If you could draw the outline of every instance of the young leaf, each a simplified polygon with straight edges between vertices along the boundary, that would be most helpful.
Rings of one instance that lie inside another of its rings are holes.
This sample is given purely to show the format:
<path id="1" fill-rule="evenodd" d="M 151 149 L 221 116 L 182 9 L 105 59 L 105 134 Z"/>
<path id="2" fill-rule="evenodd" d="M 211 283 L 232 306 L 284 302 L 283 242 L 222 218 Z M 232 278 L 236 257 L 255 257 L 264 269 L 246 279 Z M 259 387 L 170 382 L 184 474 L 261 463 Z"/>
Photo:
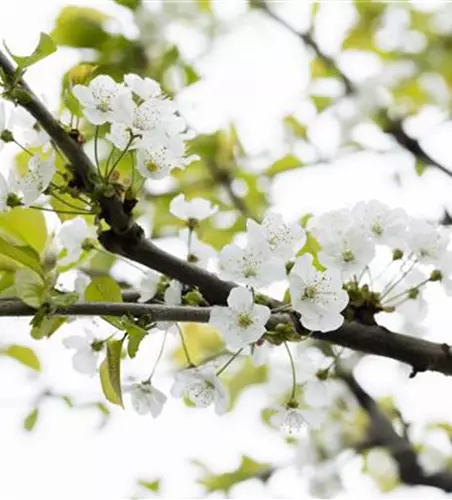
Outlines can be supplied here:
<path id="1" fill-rule="evenodd" d="M 11 237 L 12 241 L 18 245 L 30 246 L 39 253 L 43 250 L 46 244 L 48 235 L 45 218 L 42 212 L 28 208 L 17 207 L 13 210 L 0 214 L 0 232 L 7 240 Z"/>
<path id="2" fill-rule="evenodd" d="M 0 254 L 9 258 L 29 268 L 34 271 L 38 274 L 42 276 L 43 274 L 42 266 L 41 266 L 39 254 L 32 248 L 28 246 L 18 246 L 11 243 L 0 237 Z"/>
<path id="3" fill-rule="evenodd" d="M 92 302 L 122 302 L 121 289 L 114 279 L 108 276 L 103 276 L 99 277 L 95 277 L 88 286 L 85 291 L 85 300 Z"/>
<path id="4" fill-rule="evenodd" d="M 149 481 L 143 480 L 138 480 L 138 485 L 146 489 L 155 493 L 158 493 L 160 489 L 160 480 Z"/>
<path id="5" fill-rule="evenodd" d="M 37 340 L 44 338 L 49 337 L 63 324 L 67 321 L 67 318 L 62 316 L 55 316 L 44 316 L 39 322 L 39 326 L 33 326 L 31 333 L 31 337 Z"/>
<path id="6" fill-rule="evenodd" d="M 147 334 L 146 330 L 136 325 L 130 321 L 126 321 L 128 322 L 124 322 L 124 326 L 128 334 L 127 352 L 130 358 L 134 358 L 138 351 L 140 344 Z"/>
<path id="7" fill-rule="evenodd" d="M 123 341 L 121 340 L 111 340 L 107 342 L 107 355 L 105 360 L 101 363 L 100 370 L 100 380 L 102 389 L 107 400 L 116 405 L 123 407 L 120 371 L 121 354 Z"/>
<path id="8" fill-rule="evenodd" d="M 232 487 L 241 482 L 254 478 L 259 478 L 263 480 L 267 480 L 271 472 L 270 464 L 257 462 L 247 456 L 242 456 L 241 462 L 238 468 L 230 472 L 219 474 L 214 474 L 204 467 L 206 475 L 198 482 L 207 488 L 207 493 L 217 492 L 223 492 L 227 494 Z"/>
<path id="9" fill-rule="evenodd" d="M 26 431 L 31 432 L 34 428 L 37 422 L 39 415 L 39 408 L 34 408 L 26 417 L 23 422 L 23 426 Z"/>
<path id="10" fill-rule="evenodd" d="M 56 47 L 51 37 L 45 33 L 41 33 L 39 41 L 37 46 L 31 55 L 27 56 L 17 56 L 12 53 L 4 43 L 5 48 L 13 60 L 17 63 L 19 68 L 22 69 L 29 67 L 47 57 L 56 51 Z"/>
<path id="11" fill-rule="evenodd" d="M 269 168 L 265 170 L 264 174 L 270 177 L 273 177 L 281 173 L 296 169 L 303 166 L 303 163 L 294 155 L 289 154 L 272 164 Z"/>
<path id="12" fill-rule="evenodd" d="M 41 277 L 31 270 L 27 268 L 19 268 L 15 274 L 15 287 L 17 295 L 25 304 L 37 309 L 43 304 L 46 298 L 46 287 Z"/>
<path id="13" fill-rule="evenodd" d="M 0 351 L 1 354 L 9 357 L 18 361 L 24 365 L 36 371 L 41 371 L 41 366 L 40 362 L 35 353 L 31 348 L 21 345 L 13 344 L 4 349 Z"/>

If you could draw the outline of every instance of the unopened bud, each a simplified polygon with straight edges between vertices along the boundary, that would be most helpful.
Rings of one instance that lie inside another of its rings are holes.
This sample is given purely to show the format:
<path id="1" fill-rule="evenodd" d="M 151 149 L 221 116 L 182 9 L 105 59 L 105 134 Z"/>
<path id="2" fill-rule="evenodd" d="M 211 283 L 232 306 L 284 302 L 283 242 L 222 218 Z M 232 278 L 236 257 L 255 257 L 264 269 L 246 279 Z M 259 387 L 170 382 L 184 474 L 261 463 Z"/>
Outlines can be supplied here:
<path id="1" fill-rule="evenodd" d="M 398 249 L 395 249 L 393 252 L 393 261 L 399 260 L 402 259 L 404 254 L 402 250 Z"/>
<path id="2" fill-rule="evenodd" d="M 429 279 L 433 282 L 442 280 L 443 276 L 440 270 L 435 269 L 432 272 Z"/>

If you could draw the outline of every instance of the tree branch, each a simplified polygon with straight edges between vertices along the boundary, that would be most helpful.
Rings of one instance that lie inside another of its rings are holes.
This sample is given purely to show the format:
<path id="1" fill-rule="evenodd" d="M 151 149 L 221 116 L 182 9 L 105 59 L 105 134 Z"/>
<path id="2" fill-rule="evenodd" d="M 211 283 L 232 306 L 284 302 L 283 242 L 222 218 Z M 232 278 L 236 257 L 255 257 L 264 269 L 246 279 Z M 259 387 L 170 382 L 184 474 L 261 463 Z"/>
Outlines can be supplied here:
<path id="1" fill-rule="evenodd" d="M 332 58 L 321 49 L 310 33 L 303 33 L 296 30 L 288 23 L 273 12 L 267 4 L 266 0 L 253 0 L 253 5 L 259 8 L 275 21 L 289 31 L 303 42 L 307 46 L 311 48 L 317 57 L 323 61 L 328 67 L 332 68 L 344 85 L 345 89 L 346 95 L 352 95 L 356 93 L 358 89 L 353 82 L 339 67 L 333 58 Z M 421 145 L 420 142 L 408 136 L 404 130 L 401 121 L 395 121 L 390 118 L 387 112 L 384 112 L 383 122 L 388 124 L 384 127 L 383 131 L 391 135 L 401 147 L 408 151 L 419 160 L 436 168 L 452 178 L 452 171 L 445 167 L 429 155 Z"/>
<path id="2" fill-rule="evenodd" d="M 351 374 L 345 373 L 340 371 L 339 376 L 346 384 L 356 398 L 359 404 L 366 412 L 370 421 L 370 434 L 369 439 L 374 446 L 384 446 L 392 456 L 398 465 L 400 478 L 402 482 L 408 485 L 422 485 L 435 487 L 447 492 L 452 492 L 452 472 L 444 471 L 433 474 L 426 474 L 420 465 L 415 451 L 408 439 L 399 435 L 395 430 L 390 420 L 381 410 L 373 398 L 365 391 Z"/>
<path id="3" fill-rule="evenodd" d="M 147 266 L 187 285 L 198 288 L 205 298 L 212 304 L 224 305 L 231 290 L 237 285 L 231 282 L 226 282 L 207 271 L 168 254 L 146 239 L 142 228 L 133 221 L 129 214 L 125 211 L 120 197 L 116 195 L 110 196 L 97 197 L 102 209 L 102 216 L 112 228 L 100 234 L 99 239 L 106 249 Z M 354 350 L 387 357 L 409 364 L 413 367 L 413 374 L 427 370 L 435 371 L 452 376 L 452 358 L 450 348 L 447 344 L 439 344 L 416 338 L 391 332 L 376 325 L 370 326 L 347 322 L 338 330 L 324 334 L 317 332 L 311 334 L 314 338 L 347 347 Z M 43 127 L 54 142 L 66 156 L 84 184 L 85 191 L 93 194 L 102 184 L 95 171 L 94 166 L 82 149 L 58 123 L 29 88 L 24 81 L 20 80 L 21 87 L 28 94 L 27 98 L 21 100 L 19 104 L 29 111 Z M 271 329 L 276 326 L 275 322 L 292 326 L 301 336 L 311 333 L 303 329 L 295 313 L 272 316 Z M 0 53 L 0 66 L 11 78 L 14 73 L 13 67 L 4 54 Z M 206 321 L 207 308 L 195 313 L 188 321 Z M 18 315 L 17 311 L 23 311 L 22 315 L 30 315 L 36 312 L 31 309 L 20 309 L 26 306 L 14 304 L 14 309 Z M 267 297 L 267 304 L 271 307 L 278 307 L 282 303 Z M 130 303 L 113 306 L 125 313 L 121 308 L 130 306 Z M 98 309 L 96 314 L 112 315 L 112 311 L 106 312 Z M 185 319 L 188 310 L 184 307 L 181 313 Z M 83 310 L 82 305 L 75 305 L 73 310 Z M 8 310 L 5 304 L 3 311 L 5 316 Z M 161 309 L 155 309 L 154 314 Z M 136 307 L 145 307 L 137 304 Z M 95 307 L 92 302 L 90 307 Z"/>
<path id="4" fill-rule="evenodd" d="M 153 304 L 124 302 L 125 303 L 93 302 L 88 302 L 75 304 L 65 307 L 59 306 L 53 314 L 61 316 L 118 316 L 129 315 L 137 317 L 146 315 L 150 315 L 153 321 L 192 322 L 196 322 L 205 323 L 209 321 L 210 313 L 210 308 L 193 307 L 185 306 L 169 306 Z M 10 317 L 33 316 L 37 310 L 29 306 L 17 299 L 0 300 L 0 317 Z"/>

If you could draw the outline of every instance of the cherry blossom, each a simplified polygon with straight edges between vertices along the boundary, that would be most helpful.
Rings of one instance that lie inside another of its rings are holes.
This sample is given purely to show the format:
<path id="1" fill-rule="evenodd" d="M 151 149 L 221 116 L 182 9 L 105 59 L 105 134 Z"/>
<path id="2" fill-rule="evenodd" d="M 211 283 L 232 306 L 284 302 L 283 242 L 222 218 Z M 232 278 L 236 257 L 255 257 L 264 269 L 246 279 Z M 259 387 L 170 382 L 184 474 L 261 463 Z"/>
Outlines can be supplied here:
<path id="1" fill-rule="evenodd" d="M 213 404 L 215 408 L 216 413 L 220 415 L 227 411 L 229 400 L 226 390 L 211 367 L 202 367 L 198 368 L 191 368 L 183 371 L 176 374 L 175 382 L 171 390 L 171 394 L 176 397 L 185 397 L 189 400 L 198 408 L 205 408 Z"/>
<path id="2" fill-rule="evenodd" d="M 303 247 L 306 241 L 306 235 L 303 229 L 296 223 L 290 225 L 286 224 L 280 214 L 272 213 L 268 213 L 260 225 L 249 218 L 247 225 L 247 232 L 251 241 L 262 242 L 268 245 L 270 251 L 274 257 L 279 257 L 285 260 L 290 259 L 294 254 L 294 249 L 296 244 L 299 248 Z"/>
<path id="3" fill-rule="evenodd" d="M 124 81 L 127 87 L 128 87 L 140 98 L 145 101 L 152 97 L 156 97 L 160 95 L 162 91 L 159 83 L 147 77 L 143 78 L 135 74 L 128 74 L 124 76 Z"/>
<path id="4" fill-rule="evenodd" d="M 80 258 L 83 248 L 87 243 L 90 244 L 96 237 L 96 228 L 88 224 L 84 218 L 78 216 L 71 220 L 64 222 L 61 227 L 58 234 L 59 239 L 62 246 L 67 252 L 65 256 L 59 261 L 63 265 L 69 264 L 76 261 Z"/>
<path id="5" fill-rule="evenodd" d="M 172 215 L 182 220 L 189 221 L 193 220 L 200 221 L 205 219 L 216 213 L 217 207 L 214 206 L 207 200 L 199 198 L 194 198 L 190 200 L 186 200 L 185 195 L 181 194 L 172 199 L 169 209 Z"/>
<path id="6" fill-rule="evenodd" d="M 340 313 L 347 305 L 349 299 L 347 294 L 342 288 L 342 282 L 338 272 L 333 269 L 322 272 L 316 270 L 312 265 L 313 258 L 309 253 L 297 258 L 289 276 L 289 280 L 292 304 L 295 310 L 301 313 L 300 323 L 309 330 L 326 332 L 334 330 L 340 327 L 344 320 Z"/>
<path id="7" fill-rule="evenodd" d="M 227 299 L 228 307 L 214 306 L 211 313 L 209 323 L 220 331 L 223 335 L 227 345 L 231 350 L 236 350 L 260 339 L 265 331 L 265 325 L 270 316 L 271 312 L 268 307 L 254 304 L 253 295 L 251 291 L 240 287 L 232 289 Z"/>
<path id="8" fill-rule="evenodd" d="M 72 358 L 73 368 L 77 371 L 83 374 L 92 375 L 96 373 L 97 369 L 97 365 L 100 354 L 103 349 L 103 343 L 95 338 L 91 331 L 86 330 L 84 335 L 72 335 L 63 340 L 63 344 L 69 349 L 74 349 L 75 351 Z"/>
<path id="9" fill-rule="evenodd" d="M 286 276 L 284 261 L 281 259 L 273 258 L 265 245 L 259 245 L 255 243 L 249 243 L 244 249 L 234 244 L 226 245 L 221 251 L 219 257 L 219 266 L 222 276 L 226 279 L 228 279 L 252 286 L 259 287 L 283 280 Z"/>
<path id="10" fill-rule="evenodd" d="M 168 397 L 155 387 L 148 381 L 139 383 L 136 383 L 124 388 L 124 391 L 130 393 L 131 397 L 131 402 L 134 409 L 139 415 L 151 414 L 154 419 L 159 416 Z"/>
<path id="11" fill-rule="evenodd" d="M 158 286 L 160 279 L 160 275 L 152 270 L 147 270 L 143 275 L 139 285 L 140 298 L 137 300 L 140 302 L 147 302 L 154 298 L 157 292 Z"/>
<path id="12" fill-rule="evenodd" d="M 133 102 L 129 91 L 121 85 L 116 82 L 108 75 L 99 75 L 90 82 L 88 86 L 82 85 L 75 85 L 72 90 L 74 94 L 84 108 L 83 112 L 86 118 L 94 125 L 101 125 L 107 122 L 123 122 L 129 120 L 132 113 Z"/>
<path id="13" fill-rule="evenodd" d="M 30 205 L 37 200 L 44 190 L 46 190 L 56 171 L 55 164 L 55 160 L 53 155 L 46 159 L 42 159 L 39 155 L 35 155 L 28 161 L 28 171 L 24 176 L 20 176 L 17 172 L 14 178 L 14 190 L 20 192 L 21 194 L 22 203 L 27 206 Z"/>

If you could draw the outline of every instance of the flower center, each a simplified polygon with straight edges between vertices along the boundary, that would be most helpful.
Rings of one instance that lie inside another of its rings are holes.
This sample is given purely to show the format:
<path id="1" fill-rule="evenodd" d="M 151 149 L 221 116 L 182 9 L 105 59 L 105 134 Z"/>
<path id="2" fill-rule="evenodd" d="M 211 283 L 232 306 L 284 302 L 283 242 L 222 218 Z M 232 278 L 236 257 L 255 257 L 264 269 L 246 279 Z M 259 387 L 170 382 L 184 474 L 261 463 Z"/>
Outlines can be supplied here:
<path id="1" fill-rule="evenodd" d="M 188 386 L 186 391 L 188 399 L 194 403 L 198 407 L 204 408 L 209 406 L 214 400 L 214 393 L 215 395 L 214 387 L 209 381 L 195 381 Z"/>
<path id="2" fill-rule="evenodd" d="M 238 324 L 240 328 L 244 328 L 245 329 L 249 327 L 253 324 L 253 321 L 249 314 L 245 313 L 241 313 L 238 317 Z"/>
<path id="3" fill-rule="evenodd" d="M 375 222 L 372 226 L 372 231 L 376 236 L 380 236 L 382 235 L 384 231 L 382 226 L 379 222 Z"/>
<path id="4" fill-rule="evenodd" d="M 109 100 L 107 99 L 103 99 L 99 101 L 97 105 L 97 109 L 103 112 L 107 112 L 110 111 Z"/>
<path id="5" fill-rule="evenodd" d="M 284 420 L 281 427 L 286 432 L 290 434 L 299 433 L 304 427 L 305 421 L 303 417 L 300 412 L 296 409 L 287 408 L 284 416 Z"/>
<path id="6" fill-rule="evenodd" d="M 307 286 L 304 291 L 303 299 L 307 299 L 312 300 L 316 297 L 317 293 L 317 291 L 315 285 L 309 285 L 311 286 Z"/>
<path id="7" fill-rule="evenodd" d="M 347 249 L 342 253 L 342 257 L 344 262 L 347 263 L 354 261 L 355 259 L 354 253 L 349 249 Z"/>
<path id="8" fill-rule="evenodd" d="M 153 173 L 154 172 L 158 172 L 160 169 L 156 162 L 152 161 L 154 160 L 149 160 L 146 164 L 146 170 Z"/>

